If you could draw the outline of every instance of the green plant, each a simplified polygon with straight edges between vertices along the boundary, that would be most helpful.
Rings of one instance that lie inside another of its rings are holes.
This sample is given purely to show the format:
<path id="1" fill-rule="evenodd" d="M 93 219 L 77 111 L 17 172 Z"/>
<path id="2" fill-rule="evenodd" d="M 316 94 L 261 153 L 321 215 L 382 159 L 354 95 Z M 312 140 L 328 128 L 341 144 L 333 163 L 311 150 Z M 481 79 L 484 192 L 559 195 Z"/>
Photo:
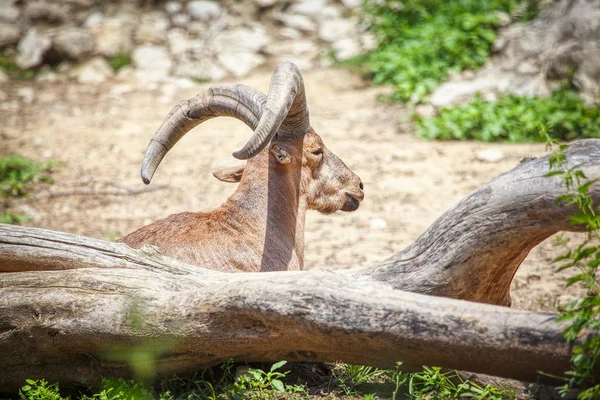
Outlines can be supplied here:
<path id="1" fill-rule="evenodd" d="M 44 163 L 40 163 L 15 155 L 0 158 L 0 197 L 21 197 L 25 196 L 30 188 L 31 184 L 42 181 L 48 183 L 52 183 L 52 179 L 48 173 L 53 165 L 53 162 Z"/>
<path id="2" fill-rule="evenodd" d="M 13 154 L 12 156 L 0 157 L 0 199 L 6 199 L 16 197 L 23 197 L 27 195 L 32 184 L 42 181 L 48 183 L 52 182 L 49 172 L 53 164 L 51 162 L 47 163 L 39 163 Z M 0 202 L 0 223 L 13 224 L 21 224 L 28 221 L 29 217 L 16 212 L 6 210 L 1 212 L 1 208 L 8 208 L 7 204 L 2 205 Z"/>
<path id="3" fill-rule="evenodd" d="M 5 72 L 10 78 L 20 80 L 30 80 L 34 79 L 39 75 L 40 71 L 39 69 L 28 69 L 24 70 L 18 67 L 16 63 L 13 58 L 4 55 L 0 55 L 0 69 L 4 70 Z"/>
<path id="4" fill-rule="evenodd" d="M 32 400 L 68 400 L 68 398 L 63 398 L 60 394 L 58 390 L 58 383 L 50 384 L 46 381 L 42 379 L 38 380 L 26 379 L 26 385 L 22 386 L 19 392 L 19 397 L 23 399 Z"/>
<path id="5" fill-rule="evenodd" d="M 600 137 L 600 108 L 586 106 L 574 91 L 567 90 L 557 90 L 549 98 L 521 97 L 510 95 L 501 96 L 496 102 L 487 102 L 479 94 L 470 102 L 462 106 L 440 110 L 437 117 L 426 119 L 417 119 L 418 135 L 428 139 L 453 139 L 466 140 L 522 142 L 543 140 L 539 134 L 539 126 L 546 124 L 553 126 L 552 136 L 557 139 L 568 140 L 579 138 Z"/>
<path id="6" fill-rule="evenodd" d="M 109 63 L 115 72 L 117 72 L 122 68 L 126 66 L 131 64 L 131 59 L 130 55 L 124 54 L 118 54 L 110 57 L 109 58 Z"/>
<path id="7" fill-rule="evenodd" d="M 376 84 L 392 85 L 395 91 L 390 99 L 398 101 L 420 101 L 444 80 L 454 71 L 479 68 L 490 57 L 490 48 L 496 38 L 496 32 L 499 22 L 498 12 L 508 13 L 515 9 L 521 2 L 517 0 L 462 0 L 450 1 L 428 0 L 415 0 L 402 2 L 395 0 L 365 0 L 363 7 L 366 18 L 377 38 L 378 44 L 376 49 L 344 64 L 364 65 Z M 537 12 L 537 0 L 528 0 L 520 18 L 524 20 L 532 18 Z"/>
<path id="8" fill-rule="evenodd" d="M 561 237 L 556 238 L 556 244 L 564 248 L 565 253 L 553 260 L 562 264 L 557 270 L 570 270 L 576 273 L 566 281 L 566 286 L 579 285 L 585 290 L 586 296 L 560 308 L 561 315 L 557 320 L 569 322 L 569 326 L 564 330 L 564 337 L 571 343 L 587 331 L 587 336 L 582 338 L 582 343 L 573 348 L 571 358 L 572 370 L 565 372 L 569 379 L 559 390 L 565 398 L 572 388 L 581 389 L 577 398 L 584 400 L 600 399 L 600 382 L 595 380 L 594 372 L 598 367 L 600 356 L 600 283 L 598 279 L 598 267 L 600 263 L 600 208 L 595 206 L 589 192 L 590 187 L 598 180 L 589 180 L 578 165 L 568 166 L 564 152 L 566 145 L 558 145 L 549 159 L 550 172 L 546 176 L 560 176 L 568 192 L 557 199 L 560 204 L 577 207 L 579 213 L 569 218 L 570 223 L 585 225 L 587 233 L 587 238 L 571 249 L 568 244 L 568 240 Z M 542 128 L 542 135 L 550 147 L 557 145 L 557 141 L 549 137 L 548 128 Z"/>
<path id="9" fill-rule="evenodd" d="M 28 222 L 31 218 L 28 216 L 18 213 L 10 211 L 5 211 L 0 213 L 0 223 L 7 224 L 19 225 Z"/>
<path id="10" fill-rule="evenodd" d="M 464 379 L 455 371 L 442 372 L 441 368 L 433 367 L 423 367 L 423 371 L 418 373 L 412 374 L 408 380 L 408 392 L 412 399 L 420 399 L 429 394 L 434 394 L 434 398 L 445 399 L 449 399 L 466 398 L 484 400 L 485 399 L 494 400 L 515 399 L 515 394 L 513 391 L 501 389 L 490 385 L 483 387 L 473 382 Z"/>
<path id="11" fill-rule="evenodd" d="M 276 371 L 287 363 L 284 361 L 280 361 L 280 362 L 273 364 L 268 372 L 258 369 L 249 369 L 246 374 L 242 375 L 235 384 L 234 387 L 242 390 L 261 391 L 270 388 L 280 392 L 285 392 L 285 386 L 281 379 L 285 377 L 290 371 L 283 373 Z"/>

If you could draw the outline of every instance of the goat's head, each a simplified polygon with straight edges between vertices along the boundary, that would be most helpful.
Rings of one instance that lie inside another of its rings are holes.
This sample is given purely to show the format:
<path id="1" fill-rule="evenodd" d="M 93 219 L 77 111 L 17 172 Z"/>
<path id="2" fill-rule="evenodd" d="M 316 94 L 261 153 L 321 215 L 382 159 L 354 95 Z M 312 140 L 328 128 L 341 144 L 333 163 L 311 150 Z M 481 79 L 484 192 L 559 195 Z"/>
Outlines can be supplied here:
<path id="1" fill-rule="evenodd" d="M 254 157 L 269 145 L 268 153 L 274 164 L 282 168 L 301 168 L 300 182 L 301 192 L 305 194 L 308 208 L 317 210 L 323 213 L 331 213 L 339 210 L 355 211 L 364 197 L 362 181 L 338 157 L 326 148 L 320 136 L 311 128 L 302 77 L 294 64 L 285 61 L 277 67 L 272 77 L 268 96 L 248 86 L 224 84 L 211 87 L 207 92 L 182 102 L 171 111 L 150 142 L 142 168 L 142 179 L 147 185 L 165 154 L 190 130 L 206 120 L 219 116 L 230 116 L 241 120 L 254 130 L 254 134 L 242 149 L 233 153 L 234 157 L 252 162 Z M 225 182 L 240 182 L 244 177 L 245 165 L 214 172 L 215 177 Z"/>

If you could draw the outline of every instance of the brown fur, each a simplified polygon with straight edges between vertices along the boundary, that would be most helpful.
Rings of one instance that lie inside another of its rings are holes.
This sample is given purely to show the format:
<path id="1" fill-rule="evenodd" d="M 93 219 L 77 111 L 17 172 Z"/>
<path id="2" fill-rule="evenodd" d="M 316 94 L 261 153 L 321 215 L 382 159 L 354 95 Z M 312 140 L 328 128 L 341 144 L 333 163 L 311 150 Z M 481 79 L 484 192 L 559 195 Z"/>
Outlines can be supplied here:
<path id="1" fill-rule="evenodd" d="M 319 135 L 311 131 L 302 138 L 291 142 L 274 139 L 268 147 L 246 163 L 245 167 L 229 168 L 218 172 L 214 175 L 224 181 L 233 182 L 240 181 L 237 189 L 222 206 L 211 212 L 205 213 L 187 212 L 170 216 L 143 227 L 119 240 L 136 249 L 147 243 L 156 246 L 166 255 L 187 263 L 221 271 L 262 271 L 299 270 L 303 268 L 305 210 L 312 209 L 328 214 L 339 210 L 354 211 L 364 196 L 360 179 L 336 156 L 325 148 Z"/>

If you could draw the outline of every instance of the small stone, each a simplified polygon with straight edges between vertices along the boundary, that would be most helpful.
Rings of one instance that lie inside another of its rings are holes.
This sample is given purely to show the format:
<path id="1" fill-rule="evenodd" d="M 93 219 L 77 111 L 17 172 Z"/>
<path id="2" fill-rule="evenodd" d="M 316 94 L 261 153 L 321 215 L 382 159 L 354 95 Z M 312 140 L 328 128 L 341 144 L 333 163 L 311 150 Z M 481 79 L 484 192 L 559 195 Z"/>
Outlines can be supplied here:
<path id="1" fill-rule="evenodd" d="M 238 52 L 234 53 L 224 53 L 218 55 L 218 59 L 221 64 L 222 65 L 237 78 L 244 77 L 255 68 L 261 65 L 265 62 L 265 58 L 261 55 L 250 52 Z"/>
<path id="2" fill-rule="evenodd" d="M 192 60 L 185 58 L 178 62 L 175 69 L 175 75 L 180 77 L 193 79 L 201 81 L 217 81 L 225 78 L 228 76 L 228 72 L 209 58 L 205 58 L 196 60 Z"/>
<path id="3" fill-rule="evenodd" d="M 58 23 L 66 21 L 69 19 L 70 11 L 69 5 L 62 2 L 48 2 L 41 0 L 27 1 L 24 8 L 24 12 L 28 19 L 35 21 L 41 20 L 53 23 Z"/>
<path id="4" fill-rule="evenodd" d="M 11 24 L 0 22 L 0 48 L 9 46 L 13 45 L 19 41 L 20 37 L 20 31 L 17 26 Z"/>
<path id="5" fill-rule="evenodd" d="M 18 54 L 16 58 L 16 63 L 19 68 L 23 69 L 27 69 L 38 66 L 42 63 L 45 53 L 49 50 L 52 45 L 52 41 L 49 36 L 39 33 L 35 27 L 29 29 L 23 38 L 22 38 L 17 47 Z"/>
<path id="6" fill-rule="evenodd" d="M 84 27 L 89 28 L 99 25 L 104 21 L 104 14 L 98 11 L 94 12 L 90 13 L 86 18 L 83 25 Z"/>
<path id="7" fill-rule="evenodd" d="M 170 14 L 176 14 L 182 11 L 183 7 L 183 6 L 180 2 L 176 1 L 168 1 L 165 5 L 165 10 Z"/>
<path id="8" fill-rule="evenodd" d="M 212 42 L 212 47 L 219 51 L 231 51 L 232 49 L 241 50 L 245 50 L 253 52 L 257 52 L 262 50 L 271 42 L 271 38 L 267 34 L 265 30 L 261 28 L 250 29 L 246 28 L 239 28 L 225 32 L 214 38 Z"/>
<path id="9" fill-rule="evenodd" d="M 8 82 L 9 81 L 9 77 L 6 73 L 1 67 L 0 70 L 0 83 Z"/>
<path id="10" fill-rule="evenodd" d="M 41 83 L 46 82 L 51 83 L 59 81 L 60 77 L 59 75 L 54 72 L 50 70 L 51 71 L 45 71 L 41 73 L 37 76 L 36 80 Z"/>
<path id="11" fill-rule="evenodd" d="M 161 80 L 169 76 L 173 63 L 173 62 L 166 48 L 161 46 L 148 45 L 144 45 L 136 48 L 132 54 L 132 60 L 137 70 L 136 75 L 146 81 L 154 81 Z"/>
<path id="12" fill-rule="evenodd" d="M 327 3 L 327 0 L 303 0 L 294 4 L 290 8 L 290 12 L 293 14 L 299 14 L 309 16 L 314 16 L 318 14 L 323 10 Z"/>
<path id="13" fill-rule="evenodd" d="M 504 152 L 498 149 L 488 149 L 486 150 L 478 151 L 476 154 L 476 158 L 480 161 L 484 162 L 495 163 L 502 160 L 504 157 Z"/>
<path id="14" fill-rule="evenodd" d="M 107 18 L 99 24 L 93 26 L 89 29 L 96 41 L 96 53 L 109 57 L 121 54 L 130 54 L 134 47 L 133 36 L 133 32 L 137 22 L 135 17 L 128 14 L 121 14 L 114 17 Z"/>
<path id="15" fill-rule="evenodd" d="M 348 38 L 339 39 L 335 41 L 332 45 L 334 52 L 335 58 L 339 61 L 343 61 L 351 58 L 357 56 L 362 53 L 362 49 L 360 44 L 357 39 L 350 37 L 346 37 Z"/>
<path id="16" fill-rule="evenodd" d="M 288 27 L 300 30 L 306 32 L 315 32 L 317 29 L 317 25 L 308 17 L 304 15 L 292 14 L 288 14 L 280 13 L 275 16 L 276 19 Z"/>
<path id="17" fill-rule="evenodd" d="M 144 13 L 141 18 L 139 23 L 135 31 L 134 38 L 135 42 L 140 43 L 163 44 L 165 43 L 166 33 L 170 26 L 170 22 L 166 15 L 161 12 L 152 12 L 150 13 Z"/>
<path id="18" fill-rule="evenodd" d="M 113 76 L 114 72 L 112 68 L 104 58 L 100 57 L 96 57 L 77 67 L 74 71 L 75 76 L 78 82 L 84 84 L 97 84 L 105 82 L 109 78 Z"/>
<path id="19" fill-rule="evenodd" d="M 334 19 L 332 20 L 324 21 L 321 25 L 319 29 L 319 38 L 324 41 L 329 42 L 334 42 L 340 39 L 345 39 L 351 36 L 355 33 L 356 28 L 355 23 L 350 20 L 344 19 Z"/>
<path id="20" fill-rule="evenodd" d="M 296 29 L 288 27 L 285 27 L 279 30 L 279 34 L 283 37 L 287 39 L 299 39 L 302 37 L 302 33 Z"/>
<path id="21" fill-rule="evenodd" d="M 72 28 L 61 31 L 56 34 L 53 39 L 53 48 L 58 54 L 72 60 L 82 60 L 92 53 L 95 47 L 94 38 L 87 30 Z"/>
<path id="22" fill-rule="evenodd" d="M 32 140 L 32 146 L 35 147 L 42 147 L 44 144 L 44 140 L 41 138 L 37 137 Z"/>
<path id="23" fill-rule="evenodd" d="M 171 17 L 172 24 L 179 27 L 185 27 L 189 25 L 191 21 L 191 17 L 189 15 L 185 14 L 177 14 Z"/>
<path id="24" fill-rule="evenodd" d="M 370 227 L 373 229 L 381 230 L 382 229 L 386 229 L 387 227 L 387 223 L 384 219 L 380 218 L 374 218 L 370 220 Z"/>
<path id="25" fill-rule="evenodd" d="M 209 21 L 218 18 L 222 14 L 222 10 L 220 5 L 216 2 L 212 1 L 200 0 L 193 0 L 187 4 L 187 9 L 192 18 L 203 21 Z"/>

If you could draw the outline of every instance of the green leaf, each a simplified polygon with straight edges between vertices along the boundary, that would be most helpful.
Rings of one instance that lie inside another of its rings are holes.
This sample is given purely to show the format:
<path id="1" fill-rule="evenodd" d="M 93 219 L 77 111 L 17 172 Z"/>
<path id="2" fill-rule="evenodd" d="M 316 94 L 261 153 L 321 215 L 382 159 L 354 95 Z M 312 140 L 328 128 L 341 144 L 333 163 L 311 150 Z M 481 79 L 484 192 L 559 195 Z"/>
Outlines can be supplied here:
<path id="1" fill-rule="evenodd" d="M 27 391 L 31 390 L 31 386 L 27 385 L 23 385 L 25 386 L 21 387 L 21 389 L 23 392 L 27 392 Z"/>
<path id="2" fill-rule="evenodd" d="M 26 382 L 31 385 L 36 385 L 36 381 L 35 381 L 31 379 L 26 379 Z"/>
<path id="3" fill-rule="evenodd" d="M 552 171 L 545 174 L 544 177 L 550 177 L 559 175 L 563 175 L 564 173 L 564 171 L 559 170 L 557 171 Z"/>
<path id="4" fill-rule="evenodd" d="M 274 389 L 280 392 L 285 392 L 285 387 L 282 381 L 276 379 L 276 380 L 271 381 L 271 385 L 273 388 Z"/>
<path id="5" fill-rule="evenodd" d="M 288 362 L 284 360 L 276 363 L 271 366 L 270 372 L 272 372 L 280 368 Z"/>

